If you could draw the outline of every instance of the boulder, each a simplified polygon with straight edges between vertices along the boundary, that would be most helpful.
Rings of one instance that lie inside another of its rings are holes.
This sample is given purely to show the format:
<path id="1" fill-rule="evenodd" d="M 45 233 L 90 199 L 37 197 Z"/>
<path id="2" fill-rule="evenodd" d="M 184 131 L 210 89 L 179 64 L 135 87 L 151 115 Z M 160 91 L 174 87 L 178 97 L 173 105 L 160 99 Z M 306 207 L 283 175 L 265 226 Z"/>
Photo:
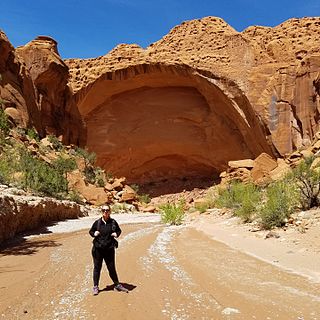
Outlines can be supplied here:
<path id="1" fill-rule="evenodd" d="M 144 212 L 149 212 L 153 213 L 157 211 L 155 210 L 157 210 L 155 206 L 149 205 L 145 206 L 139 207 L 139 211 Z"/>
<path id="2" fill-rule="evenodd" d="M 68 184 L 69 188 L 78 191 L 86 200 L 89 204 L 98 205 L 108 203 L 112 200 L 112 196 L 110 193 L 106 193 L 105 189 L 101 187 L 97 187 L 93 185 L 86 185 L 86 184 L 82 175 L 80 171 L 79 170 L 75 170 L 67 174 Z"/>
<path id="3" fill-rule="evenodd" d="M 234 168 L 253 168 L 254 164 L 254 160 L 250 159 L 243 159 L 245 160 L 230 161 L 228 162 L 228 166 L 233 169 Z"/>
<path id="4" fill-rule="evenodd" d="M 112 189 L 112 190 L 121 191 L 123 188 L 126 182 L 126 178 L 122 177 L 120 178 L 116 178 L 112 184 L 111 183 Z"/>
<path id="5" fill-rule="evenodd" d="M 123 190 L 121 197 L 121 201 L 124 202 L 131 202 L 135 200 L 136 200 L 137 196 L 136 193 L 130 186 L 126 185 L 123 189 L 122 192 Z"/>
<path id="6" fill-rule="evenodd" d="M 270 176 L 270 172 L 276 168 L 277 167 L 277 163 L 272 157 L 265 153 L 261 153 L 254 161 L 254 165 L 252 170 L 251 171 L 251 176 L 254 182 L 258 182 L 258 181 L 263 179 L 264 178 L 269 178 Z"/>
<path id="7" fill-rule="evenodd" d="M 278 160 L 277 158 L 277 167 L 269 172 L 269 174 L 272 180 L 275 181 L 280 179 L 284 177 L 291 171 L 291 167 L 286 163 L 284 159 L 279 158 Z"/>
<path id="8" fill-rule="evenodd" d="M 112 202 L 111 201 L 111 196 L 105 192 L 104 188 L 98 187 L 92 185 L 88 185 L 78 190 L 85 199 L 86 199 L 87 203 L 98 206 L 101 205 Z"/>

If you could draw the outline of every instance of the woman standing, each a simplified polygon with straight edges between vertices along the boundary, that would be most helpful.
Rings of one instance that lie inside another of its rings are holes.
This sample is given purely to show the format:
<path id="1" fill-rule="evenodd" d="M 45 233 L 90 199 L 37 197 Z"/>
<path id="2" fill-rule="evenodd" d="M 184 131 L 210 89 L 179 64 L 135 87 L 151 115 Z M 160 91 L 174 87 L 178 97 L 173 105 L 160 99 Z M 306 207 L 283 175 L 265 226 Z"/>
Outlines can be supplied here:
<path id="1" fill-rule="evenodd" d="M 93 295 L 97 295 L 99 292 L 99 283 L 101 271 L 103 260 L 105 261 L 110 277 L 115 285 L 114 290 L 128 292 L 128 290 L 122 286 L 119 282 L 115 266 L 115 249 L 119 245 L 116 239 L 121 235 L 121 230 L 118 224 L 115 220 L 110 217 L 111 209 L 107 204 L 101 207 L 102 213 L 102 217 L 95 221 L 90 229 L 89 233 L 94 239 L 93 241 L 92 254 L 94 266 L 93 275 Z"/>

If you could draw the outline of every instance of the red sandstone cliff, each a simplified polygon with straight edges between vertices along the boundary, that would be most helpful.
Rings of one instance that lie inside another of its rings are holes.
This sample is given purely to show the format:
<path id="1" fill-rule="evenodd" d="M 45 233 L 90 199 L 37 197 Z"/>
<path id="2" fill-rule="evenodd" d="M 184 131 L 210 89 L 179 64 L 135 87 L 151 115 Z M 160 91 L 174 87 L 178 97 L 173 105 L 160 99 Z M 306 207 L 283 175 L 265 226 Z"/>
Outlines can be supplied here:
<path id="1" fill-rule="evenodd" d="M 251 27 L 241 32 L 237 32 L 220 18 L 209 17 L 186 22 L 174 28 L 164 37 L 144 50 L 136 45 L 119 45 L 105 56 L 94 59 L 69 59 L 63 62 L 57 53 L 55 41 L 42 37 L 15 51 L 8 43 L 0 49 L 0 74 L 5 70 L 5 79 L 9 79 L 7 65 L 15 65 L 14 77 L 23 70 L 26 81 L 34 86 L 31 96 L 36 100 L 26 104 L 26 87 L 17 86 L 22 100 L 14 106 L 20 113 L 24 123 L 32 122 L 44 130 L 64 135 L 65 141 L 84 144 L 97 154 L 99 165 L 115 174 L 127 176 L 131 181 L 142 182 L 172 178 L 212 176 L 222 171 L 230 160 L 254 158 L 262 152 L 282 155 L 309 145 L 314 135 L 319 129 L 320 18 L 291 19 L 274 28 L 264 27 Z M 7 62 L 15 59 L 25 62 L 14 64 Z M 0 85 L 3 98 L 3 79 Z"/>

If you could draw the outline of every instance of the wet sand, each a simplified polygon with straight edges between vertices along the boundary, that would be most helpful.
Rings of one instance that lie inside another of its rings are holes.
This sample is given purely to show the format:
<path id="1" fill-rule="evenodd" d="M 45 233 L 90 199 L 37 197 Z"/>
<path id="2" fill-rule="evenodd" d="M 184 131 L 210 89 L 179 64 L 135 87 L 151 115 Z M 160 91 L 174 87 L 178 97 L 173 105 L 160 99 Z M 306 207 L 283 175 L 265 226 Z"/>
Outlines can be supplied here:
<path id="1" fill-rule="evenodd" d="M 214 240 L 208 230 L 202 231 L 188 225 L 177 227 L 170 227 L 155 223 L 121 224 L 123 231 L 117 253 L 117 268 L 120 280 L 129 290 L 129 294 L 114 292 L 104 266 L 100 283 L 100 292 L 98 296 L 91 296 L 92 280 L 91 239 L 86 230 L 28 238 L 25 242 L 2 251 L 0 257 L 0 316 L 5 319 L 144 319 L 320 319 L 320 292 L 318 283 L 298 274 L 290 272 L 245 253 L 241 250 Z M 212 231 L 212 226 L 207 222 L 206 226 Z"/>

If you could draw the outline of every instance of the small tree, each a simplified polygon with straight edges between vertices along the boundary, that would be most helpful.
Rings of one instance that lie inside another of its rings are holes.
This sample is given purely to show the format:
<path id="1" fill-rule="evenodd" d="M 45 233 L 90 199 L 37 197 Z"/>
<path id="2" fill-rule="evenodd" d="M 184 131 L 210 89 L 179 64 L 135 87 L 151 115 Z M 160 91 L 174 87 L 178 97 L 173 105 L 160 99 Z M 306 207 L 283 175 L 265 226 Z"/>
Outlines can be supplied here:
<path id="1" fill-rule="evenodd" d="M 40 139 L 39 135 L 37 131 L 33 126 L 32 128 L 28 128 L 26 131 L 26 135 L 32 140 L 33 139 L 37 141 L 38 143 L 40 140 Z"/>
<path id="2" fill-rule="evenodd" d="M 278 181 L 269 185 L 266 190 L 266 202 L 261 206 L 259 211 L 259 215 L 261 219 L 261 223 L 262 227 L 266 229 L 270 229 L 274 227 L 278 227 L 282 226 L 287 218 L 289 218 L 294 209 L 296 205 L 296 197 L 295 190 L 294 186 L 286 180 L 282 181 Z"/>
<path id="3" fill-rule="evenodd" d="M 84 159 L 85 167 L 88 167 L 90 165 L 94 165 L 94 164 L 96 160 L 96 154 L 94 153 L 90 153 L 86 150 L 81 148 L 77 148 L 76 150 L 76 154 Z"/>
<path id="4" fill-rule="evenodd" d="M 306 210 L 311 208 L 320 206 L 320 164 L 312 168 L 311 166 L 316 157 L 312 156 L 302 161 L 292 172 L 289 176 L 289 179 L 296 184 L 300 192 L 300 203 L 303 209 Z"/>
<path id="5" fill-rule="evenodd" d="M 63 175 L 67 181 L 67 176 L 68 172 L 70 172 L 76 169 L 77 166 L 75 160 L 71 158 L 64 158 L 60 156 L 53 162 L 53 165 L 56 169 L 59 172 Z M 66 190 L 68 193 L 68 183 L 66 186 Z"/>
<path id="6" fill-rule="evenodd" d="M 67 189 L 67 181 L 62 173 L 54 167 L 51 166 L 45 162 L 42 161 L 31 156 L 26 150 L 22 150 L 20 156 L 20 164 L 24 174 L 23 187 L 43 194 L 59 198 L 64 194 Z"/>
<path id="7" fill-rule="evenodd" d="M 234 209 L 234 213 L 238 216 L 245 222 L 251 221 L 253 215 L 256 209 L 260 202 L 261 195 L 259 189 L 253 184 L 246 184 L 238 182 L 233 182 L 224 189 L 219 189 L 217 198 L 215 200 L 214 204 L 218 207 L 224 207 Z"/>

